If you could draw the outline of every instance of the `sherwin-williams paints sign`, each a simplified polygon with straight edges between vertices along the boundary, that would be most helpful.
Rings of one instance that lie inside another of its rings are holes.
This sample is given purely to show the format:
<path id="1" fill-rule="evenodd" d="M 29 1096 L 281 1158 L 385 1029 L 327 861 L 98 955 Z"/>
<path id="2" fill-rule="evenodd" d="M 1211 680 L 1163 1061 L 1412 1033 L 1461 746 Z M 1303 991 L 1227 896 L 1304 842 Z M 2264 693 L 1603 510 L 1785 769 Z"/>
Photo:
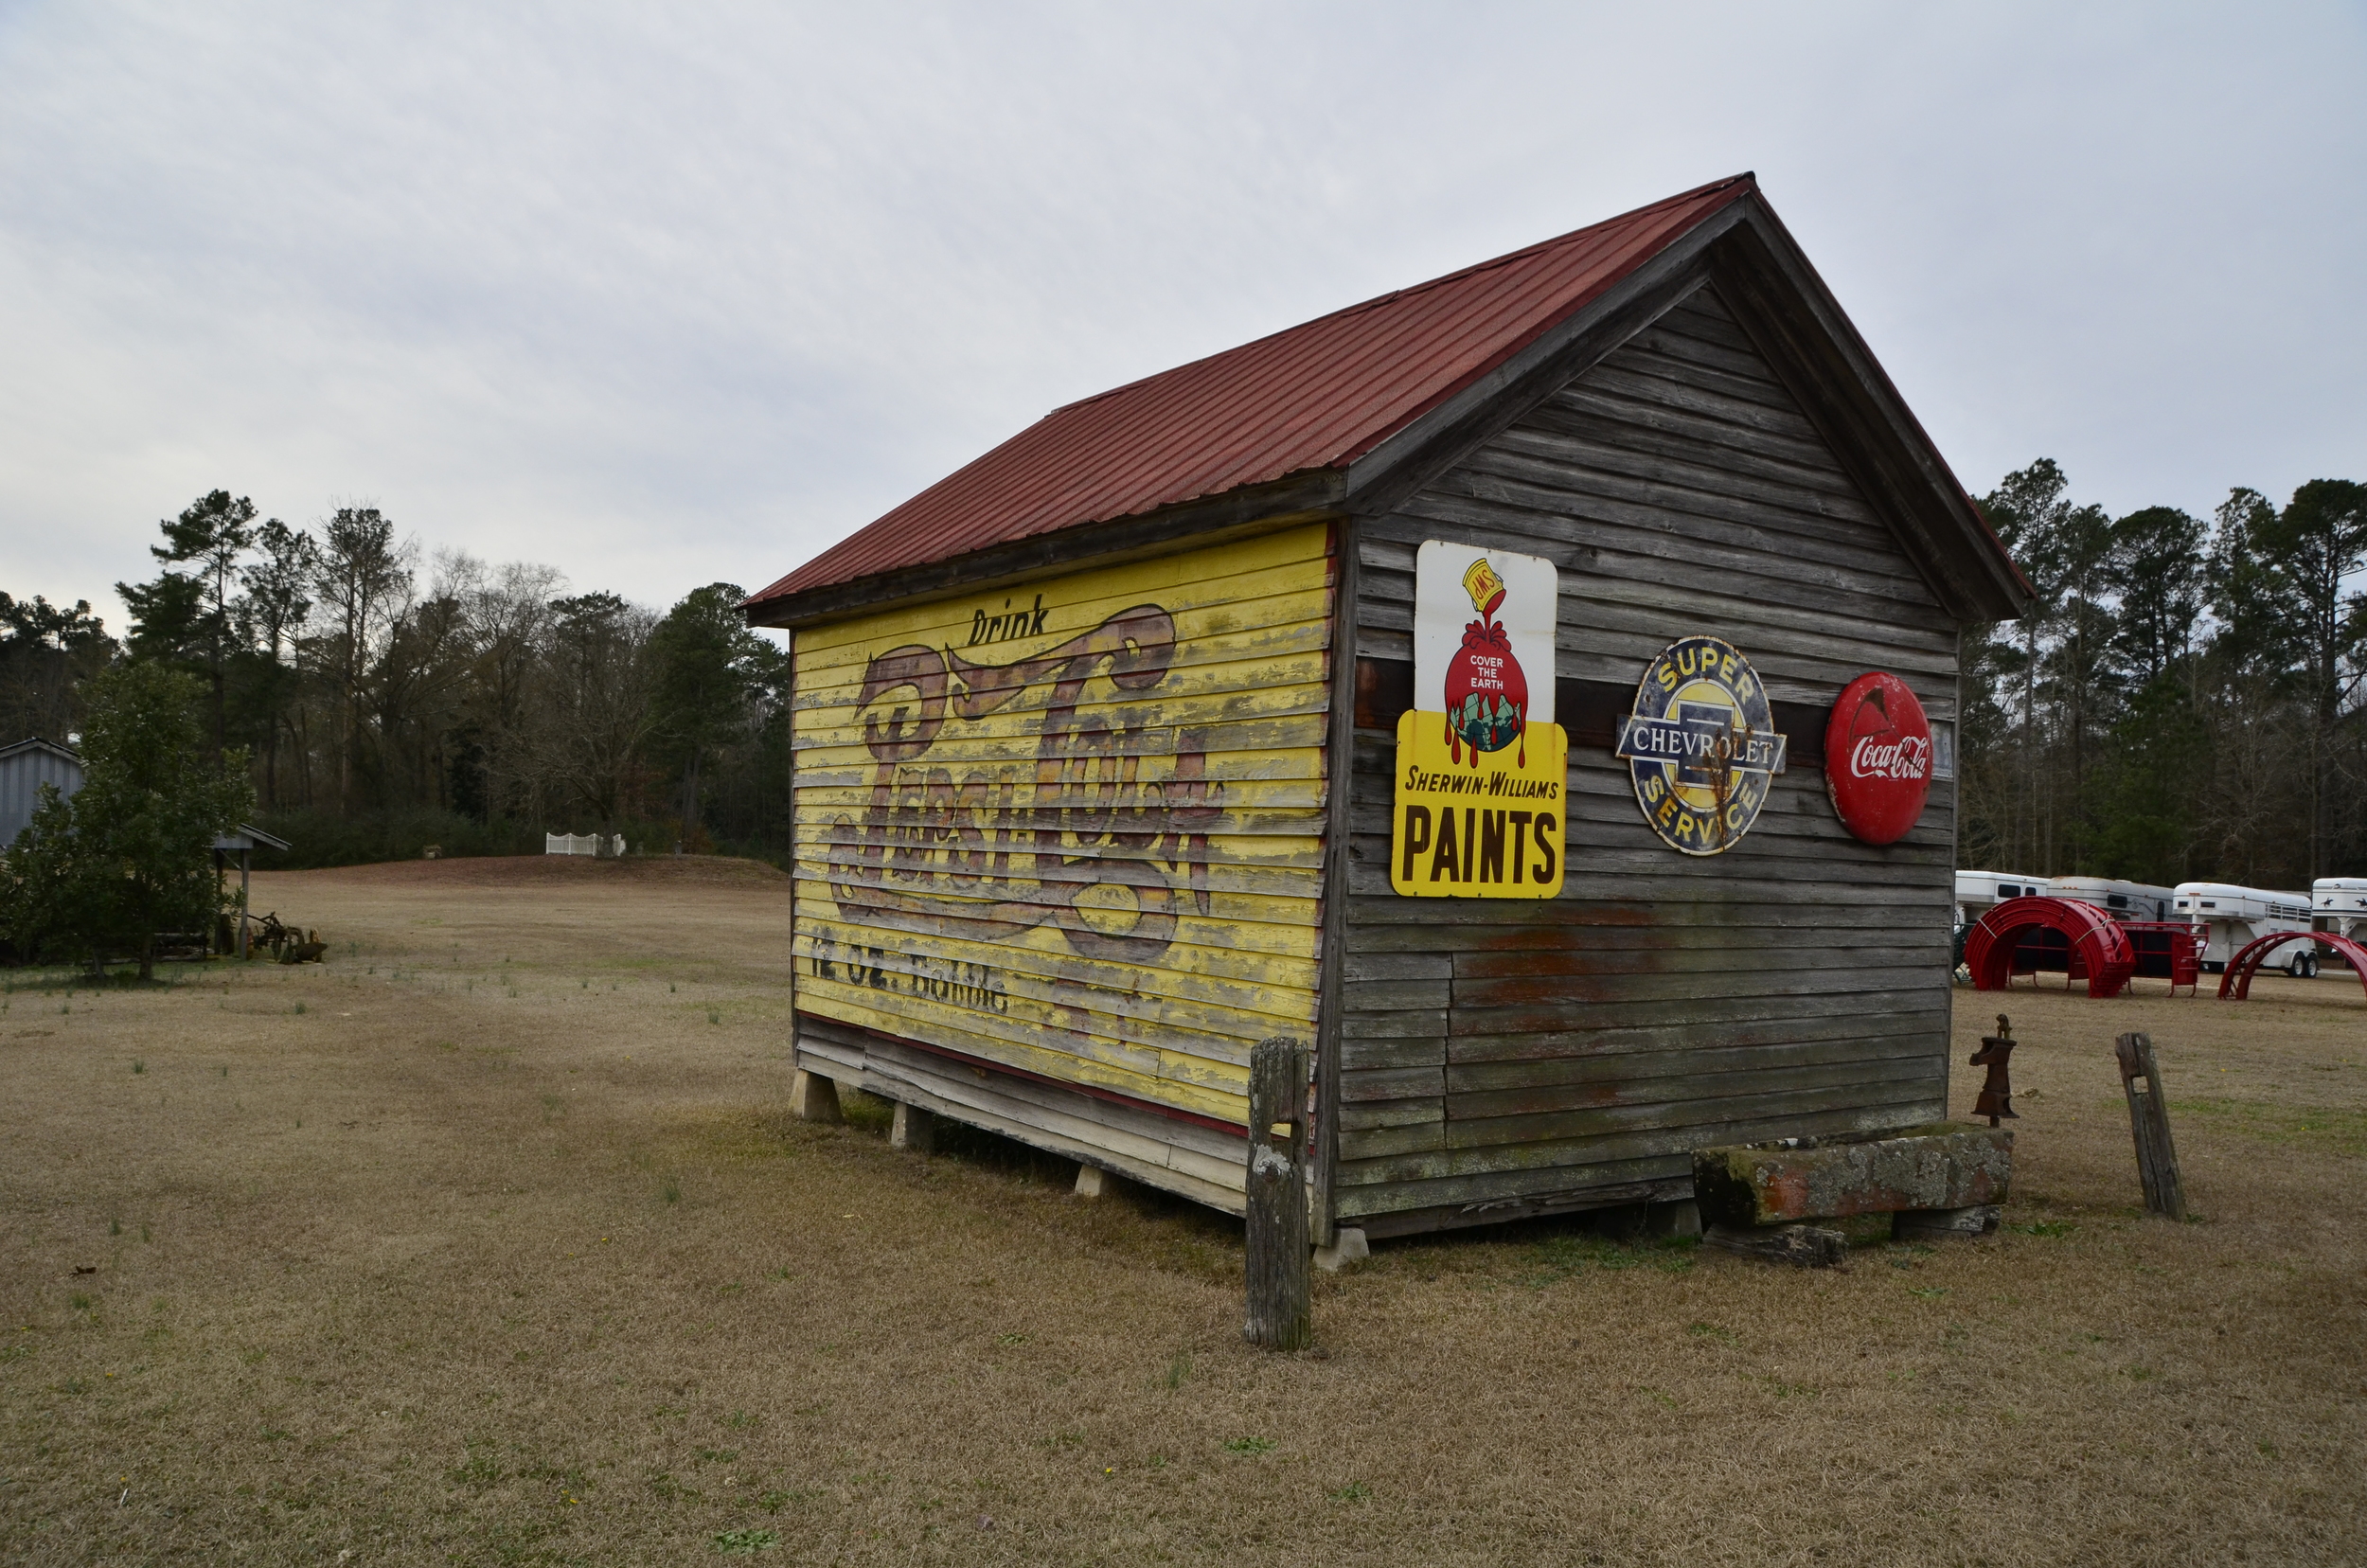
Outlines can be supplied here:
<path id="1" fill-rule="evenodd" d="M 1639 684 L 1633 712 L 1621 722 L 1615 755 L 1629 762 L 1635 793 L 1649 826 L 1669 846 L 1692 856 L 1716 854 L 1730 848 L 1747 833 L 1764 806 L 1773 775 L 1785 771 L 1787 738 L 1773 730 L 1769 699 L 1746 657 L 1715 636 L 1692 636 L 1672 644 L 1651 662 Z"/>
<path id="2" fill-rule="evenodd" d="M 1554 695 L 1557 573 L 1551 561 L 1431 540 L 1416 553 L 1415 706 L 1398 719 L 1391 863 L 1392 887 L 1406 897 L 1553 898 L 1562 887 L 1566 735 L 1555 721 Z"/>
<path id="3" fill-rule="evenodd" d="M 1887 672 L 1872 672 L 1859 676 L 1844 689 L 1832 711 L 1825 736 L 1825 775 L 1828 793 L 1840 819 L 1855 837 L 1870 845 L 1888 845 L 1904 837 L 1914 826 L 1924 808 L 1933 779 L 1933 736 L 1921 704 L 1901 679 Z"/>

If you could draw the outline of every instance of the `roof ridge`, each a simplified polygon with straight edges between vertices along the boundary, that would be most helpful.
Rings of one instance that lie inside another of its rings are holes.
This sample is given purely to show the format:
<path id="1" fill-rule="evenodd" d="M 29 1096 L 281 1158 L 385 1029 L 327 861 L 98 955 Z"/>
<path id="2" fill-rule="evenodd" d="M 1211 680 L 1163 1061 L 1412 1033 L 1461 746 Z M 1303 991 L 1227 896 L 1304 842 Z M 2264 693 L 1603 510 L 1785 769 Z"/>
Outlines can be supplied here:
<path id="1" fill-rule="evenodd" d="M 1758 200 L 1755 174 L 1745 170 L 1065 403 L 820 552 L 749 599 L 751 608 L 861 578 L 941 561 L 1094 521 L 1128 516 L 1310 471 L 1348 467 L 1378 441 L 1487 373 L 1545 328 L 1577 311 L 1719 211 Z"/>
<path id="2" fill-rule="evenodd" d="M 1755 184 L 1755 171 L 1748 169 L 1484 260 L 1345 306 L 1060 405 L 1047 412 L 1045 419 L 1095 403 L 1159 379 L 1176 374 L 1329 321 L 1344 318 L 1493 270 L 1663 209 L 1694 200 L 1738 184 Z"/>
<path id="3" fill-rule="evenodd" d="M 21 739 L 0 746 L 0 754 L 9 754 L 37 745 L 67 757 L 80 760 L 80 754 L 69 744 L 51 740 L 40 734 L 32 734 Z"/>

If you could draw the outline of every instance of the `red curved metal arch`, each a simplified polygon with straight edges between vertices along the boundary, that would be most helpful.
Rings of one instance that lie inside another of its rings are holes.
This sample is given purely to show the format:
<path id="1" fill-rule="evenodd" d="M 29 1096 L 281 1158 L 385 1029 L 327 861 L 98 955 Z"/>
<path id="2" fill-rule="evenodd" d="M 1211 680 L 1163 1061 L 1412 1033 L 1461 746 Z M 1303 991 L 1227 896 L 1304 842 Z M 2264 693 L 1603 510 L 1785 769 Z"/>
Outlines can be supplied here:
<path id="1" fill-rule="evenodd" d="M 2360 978 L 2363 989 L 2367 989 L 2367 946 L 2348 937 L 2326 932 L 2276 933 L 2253 939 L 2229 960 L 2222 974 L 2218 994 L 2220 1000 L 2247 1001 L 2250 983 L 2269 953 L 2278 947 L 2291 941 L 2312 941 L 2330 948 L 2342 954 Z"/>
<path id="2" fill-rule="evenodd" d="M 2063 933 L 2071 941 L 2073 965 L 2084 968 L 2091 999 L 2115 996 L 2126 987 L 2136 963 L 2125 932 L 2103 910 L 2078 900 L 2036 897 L 2016 899 L 1998 904 L 1982 917 L 1968 935 L 1964 954 L 1977 990 L 2004 989 L 2010 982 L 2013 955 L 2026 931 L 2047 928 Z"/>

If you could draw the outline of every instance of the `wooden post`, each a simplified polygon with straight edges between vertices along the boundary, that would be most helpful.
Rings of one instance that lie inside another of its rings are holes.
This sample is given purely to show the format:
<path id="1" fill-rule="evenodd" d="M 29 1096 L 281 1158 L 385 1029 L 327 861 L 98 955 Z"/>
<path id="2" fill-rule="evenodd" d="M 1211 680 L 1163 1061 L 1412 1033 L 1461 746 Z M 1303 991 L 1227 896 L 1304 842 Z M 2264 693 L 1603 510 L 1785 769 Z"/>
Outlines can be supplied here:
<path id="1" fill-rule="evenodd" d="M 2145 1209 L 2179 1221 L 2185 1219 L 2185 1204 L 2154 1048 L 2147 1033 L 2130 1032 L 2117 1037 L 2116 1054 L 2128 1104 Z"/>
<path id="2" fill-rule="evenodd" d="M 1258 1042 L 1253 1049 L 1249 1086 L 1250 1117 L 1246 1174 L 1246 1315 L 1243 1335 L 1255 1345 L 1278 1350 L 1299 1350 L 1311 1343 L 1310 1262 L 1308 1192 L 1305 1170 L 1308 1052 L 1305 1045 L 1285 1036 Z M 1273 1129 L 1288 1124 L 1288 1138 L 1278 1139 Z"/>

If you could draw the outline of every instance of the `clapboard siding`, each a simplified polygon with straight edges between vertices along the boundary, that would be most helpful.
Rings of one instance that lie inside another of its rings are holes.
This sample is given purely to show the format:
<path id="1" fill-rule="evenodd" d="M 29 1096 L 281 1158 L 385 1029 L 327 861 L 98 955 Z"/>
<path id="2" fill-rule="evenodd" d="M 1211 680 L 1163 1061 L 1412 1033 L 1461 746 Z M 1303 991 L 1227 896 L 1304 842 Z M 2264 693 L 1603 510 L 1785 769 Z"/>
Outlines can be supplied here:
<path id="1" fill-rule="evenodd" d="M 1360 728 L 1349 757 L 1344 878 L 1348 907 L 1334 1190 L 1337 1217 L 1385 1232 L 1681 1192 L 1693 1147 L 1759 1137 L 1895 1129 L 1945 1114 L 1954 786 L 1936 784 L 1922 822 L 1899 844 L 1876 849 L 1849 837 L 1824 797 L 1821 735 L 1793 720 L 1790 758 L 1751 834 L 1725 855 L 1693 860 L 1666 848 L 1643 821 L 1628 775 L 1598 736 L 1573 739 L 1567 783 L 1567 871 L 1561 897 L 1547 903 L 1398 899 L 1388 884 L 1395 732 Z M 1386 515 L 1358 519 L 1354 646 L 1361 658 L 1410 660 L 1415 549 L 1433 537 L 1543 556 L 1560 567 L 1557 678 L 1633 686 L 1650 658 L 1679 636 L 1707 632 L 1749 655 L 1772 699 L 1822 715 L 1847 681 L 1872 668 L 1899 674 L 1937 720 L 1956 717 L 1959 631 L 1905 549 L 1712 290 L 1703 289 Z"/>
<path id="2" fill-rule="evenodd" d="M 1244 1143 L 1240 1135 L 1158 1114 L 1144 1107 L 1099 1098 L 1060 1083 L 996 1071 L 981 1063 L 965 1062 L 891 1037 L 809 1014 L 800 1019 L 795 1049 L 801 1065 L 839 1083 L 977 1126 L 1237 1214 L 1243 1210 Z"/>
<path id="3" fill-rule="evenodd" d="M 1820 1087 L 1760 1095 L 1717 1096 L 1706 1081 L 1694 1094 L 1658 1103 L 1567 1113 L 1530 1127 L 1522 1138 L 1476 1146 L 1457 1146 L 1439 1137 L 1455 1124 L 1412 1130 L 1429 1135 L 1422 1145 L 1353 1159 L 1344 1156 L 1337 1180 L 1342 1218 L 1444 1201 L 1461 1179 L 1471 1202 L 1521 1189 L 1521 1184 L 1473 1180 L 1514 1172 L 1529 1172 L 1534 1183 L 1574 1191 L 1605 1174 L 1599 1167 L 1660 1154 L 1682 1161 L 1694 1148 L 1768 1138 L 1895 1129 L 1935 1120 L 1934 1100 L 1945 1098 L 1945 1069 L 1935 1065 L 1925 1079 L 1869 1084 L 1844 1096 Z M 1671 1175 L 1684 1169 L 1681 1163 L 1666 1167 Z"/>

